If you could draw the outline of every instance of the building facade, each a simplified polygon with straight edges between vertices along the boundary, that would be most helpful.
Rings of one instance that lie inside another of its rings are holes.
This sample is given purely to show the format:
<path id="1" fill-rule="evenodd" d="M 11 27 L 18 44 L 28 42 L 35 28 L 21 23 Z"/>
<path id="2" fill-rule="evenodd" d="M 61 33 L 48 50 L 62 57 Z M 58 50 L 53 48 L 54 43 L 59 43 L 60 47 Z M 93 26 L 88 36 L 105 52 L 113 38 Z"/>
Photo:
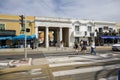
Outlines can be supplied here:
<path id="1" fill-rule="evenodd" d="M 60 41 L 63 41 L 64 42 L 64 46 L 69 47 L 70 45 L 69 46 L 70 40 L 69 33 L 69 29 L 72 27 L 70 19 L 58 18 L 44 17 L 35 17 L 35 32 L 36 36 L 39 40 L 40 44 L 40 46 L 45 46 L 47 48 L 50 46 L 60 46 L 59 43 L 60 45 Z"/>
<path id="2" fill-rule="evenodd" d="M 25 17 L 25 27 L 23 27 L 21 25 L 20 16 L 16 15 L 6 15 L 0 14 L 0 37 L 15 36 L 23 34 L 25 34 L 21 32 L 24 32 L 25 29 L 23 28 L 27 27 L 25 28 L 29 31 L 26 32 L 27 35 L 31 35 L 35 34 L 37 39 L 39 40 L 38 45 L 39 46 L 41 47 L 42 46 L 47 48 L 53 46 L 60 46 L 60 42 L 63 41 L 65 47 L 72 47 L 74 44 L 75 40 L 78 41 L 79 44 L 80 40 L 84 40 L 88 42 L 88 46 L 91 40 L 94 40 L 96 44 L 97 45 L 99 46 L 105 44 L 117 43 L 120 39 L 120 27 L 119 22 L 116 26 L 116 22 L 101 21 L 91 20 L 82 20 L 78 19 L 64 18 L 57 18 L 49 17 L 27 16 L 23 16 Z M 7 42 L 4 39 L 3 41 L 1 40 L 2 41 L 1 43 L 7 44 L 9 42 L 10 45 L 10 40 L 7 40 Z"/>
<path id="3" fill-rule="evenodd" d="M 23 27 L 21 25 L 20 16 L 18 15 L 10 15 L 0 14 L 0 45 L 2 46 L 11 45 L 17 42 L 18 42 L 18 40 L 14 40 L 14 43 L 12 40 L 13 37 L 16 36 L 23 34 L 24 34 L 24 30 L 23 32 L 24 28 L 26 27 L 26 28 L 28 31 L 27 33 L 26 31 L 26 35 L 31 35 L 35 33 L 34 30 L 35 32 L 34 27 L 34 16 L 26 16 L 25 15 L 24 20 L 26 20 L 26 22 L 25 27 Z"/>
<path id="4" fill-rule="evenodd" d="M 79 43 L 81 40 L 87 41 L 89 46 L 89 43 L 91 40 L 95 40 L 93 39 L 97 36 L 95 30 L 94 32 L 95 29 L 94 22 L 89 20 L 71 20 L 72 22 L 72 26 L 70 30 L 70 38 L 71 42 L 70 40 L 71 47 L 73 45 L 75 40 Z"/>
<path id="5" fill-rule="evenodd" d="M 74 45 L 75 40 L 77 40 L 79 44 L 80 40 L 84 40 L 88 42 L 88 45 L 90 45 L 90 41 L 93 40 L 95 41 L 97 46 L 99 46 L 105 44 L 112 43 L 113 39 L 108 39 L 111 38 L 110 36 L 118 36 L 118 29 L 115 22 L 102 21 L 90 20 L 84 20 L 72 19 L 57 18 L 41 17 L 35 17 L 35 33 L 40 42 L 41 45 L 39 46 L 44 45 L 45 47 L 49 47 L 53 45 L 55 46 L 54 43 L 60 45 L 60 41 L 63 40 L 65 48 L 66 47 L 70 47 Z M 109 36 L 107 39 L 103 39 L 102 36 Z M 111 42 L 107 42 L 110 40 L 111 40 Z M 116 39 L 119 40 L 119 39 L 120 38 Z M 119 41 L 114 41 L 117 42 Z M 114 33 L 115 32 L 117 33 Z"/>
<path id="6" fill-rule="evenodd" d="M 0 36 L 3 36 L 8 35 L 9 37 L 9 32 L 6 32 L 6 30 L 13 30 L 16 32 L 12 34 L 15 35 L 19 35 L 23 33 L 21 33 L 22 29 L 20 19 L 21 18 L 17 15 L 8 15 L 0 14 L 0 32 L 4 32 L 3 31 L 7 33 L 5 34 L 1 34 Z M 25 16 L 25 19 L 23 20 L 26 20 L 26 26 L 25 24 L 26 28 L 30 29 L 30 31 L 26 33 L 28 34 L 26 35 L 31 35 L 35 33 L 34 30 L 34 16 Z"/>
<path id="7" fill-rule="evenodd" d="M 116 38 L 119 36 L 118 33 L 118 29 L 116 28 L 118 28 L 116 24 L 116 22 L 100 21 L 94 21 L 95 28 L 95 32 L 97 32 L 97 37 L 95 38 L 96 44 L 97 45 L 105 45 L 103 44 L 107 45 L 115 43 L 117 43 L 120 38 Z"/>

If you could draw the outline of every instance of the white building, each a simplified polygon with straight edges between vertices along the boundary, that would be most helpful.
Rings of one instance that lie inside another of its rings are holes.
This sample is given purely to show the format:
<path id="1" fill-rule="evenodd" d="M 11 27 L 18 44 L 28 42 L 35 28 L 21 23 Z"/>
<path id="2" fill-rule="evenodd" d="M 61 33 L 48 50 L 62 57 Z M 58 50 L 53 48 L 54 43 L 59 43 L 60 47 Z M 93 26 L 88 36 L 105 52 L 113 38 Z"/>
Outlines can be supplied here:
<path id="1" fill-rule="evenodd" d="M 64 46 L 69 47 L 70 46 L 69 43 L 70 39 L 69 34 L 70 33 L 69 30 L 72 26 L 71 24 L 71 20 L 69 18 L 63 19 L 65 18 L 58 18 L 44 17 L 35 17 L 35 33 L 37 38 L 40 39 L 40 35 L 42 31 L 44 34 L 44 42 L 43 43 L 47 49 L 50 45 L 48 44 L 50 44 L 50 39 L 49 34 L 50 30 L 53 34 L 53 41 L 51 41 L 51 42 L 55 42 L 56 44 L 56 41 L 59 46 L 61 40 L 62 41 L 64 42 Z"/>
<path id="2" fill-rule="evenodd" d="M 113 30 L 117 31 L 117 29 L 116 22 L 112 22 L 104 21 L 94 21 L 95 26 L 95 30 L 96 29 L 100 32 L 109 32 L 110 30 L 113 31 Z"/>
<path id="3" fill-rule="evenodd" d="M 72 27 L 70 31 L 70 36 L 71 34 L 70 39 L 71 40 L 70 43 L 72 46 L 74 42 L 76 39 L 79 43 L 80 40 L 85 40 L 89 42 L 89 41 L 93 39 L 94 41 L 94 37 L 96 37 L 97 36 L 95 30 L 94 22 L 91 20 L 71 20 L 72 22 Z"/>
<path id="4" fill-rule="evenodd" d="M 96 40 L 101 36 L 97 34 L 99 33 L 103 33 L 115 30 L 116 31 L 117 31 L 116 28 L 116 23 L 114 22 L 101 21 L 89 20 L 80 20 L 76 19 L 64 18 L 59 18 L 43 17 L 35 17 L 35 33 L 37 38 L 40 39 L 40 36 L 41 32 L 44 32 L 44 41 L 43 43 L 46 48 L 49 48 L 47 47 L 51 46 L 50 41 L 56 41 L 59 45 L 61 40 L 62 41 L 64 42 L 64 46 L 69 47 L 73 46 L 73 45 L 76 39 L 79 43 L 80 40 L 85 40 L 89 42 L 91 41 L 89 40 Z M 53 38 L 51 39 L 50 40 L 50 36 L 48 36 L 50 31 L 52 31 Z"/>

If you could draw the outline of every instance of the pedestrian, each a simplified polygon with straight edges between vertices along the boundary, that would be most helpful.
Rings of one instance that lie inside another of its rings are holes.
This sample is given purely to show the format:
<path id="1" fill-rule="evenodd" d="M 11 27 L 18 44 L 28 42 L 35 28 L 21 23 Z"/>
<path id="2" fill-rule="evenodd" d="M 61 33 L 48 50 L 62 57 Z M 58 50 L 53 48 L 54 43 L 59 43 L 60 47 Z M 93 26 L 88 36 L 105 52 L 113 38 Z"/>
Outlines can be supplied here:
<path id="1" fill-rule="evenodd" d="M 80 43 L 81 50 L 82 52 L 83 44 L 83 40 L 81 40 Z"/>
<path id="2" fill-rule="evenodd" d="M 76 55 L 76 51 L 78 55 L 77 48 L 78 50 L 78 43 L 75 39 L 74 45 L 75 53 Z"/>
<path id="3" fill-rule="evenodd" d="M 92 39 L 91 44 L 91 53 L 92 55 L 96 55 L 95 48 L 96 48 L 95 45 L 94 41 Z"/>
<path id="4" fill-rule="evenodd" d="M 30 43 L 31 48 L 34 49 L 34 45 L 33 38 Z"/>
<path id="5" fill-rule="evenodd" d="M 87 46 L 87 42 L 85 41 L 83 41 L 82 52 L 84 54 L 86 54 L 87 47 L 85 46 Z"/>
<path id="6" fill-rule="evenodd" d="M 62 40 L 61 39 L 60 46 L 61 50 L 64 50 L 64 44 Z"/>

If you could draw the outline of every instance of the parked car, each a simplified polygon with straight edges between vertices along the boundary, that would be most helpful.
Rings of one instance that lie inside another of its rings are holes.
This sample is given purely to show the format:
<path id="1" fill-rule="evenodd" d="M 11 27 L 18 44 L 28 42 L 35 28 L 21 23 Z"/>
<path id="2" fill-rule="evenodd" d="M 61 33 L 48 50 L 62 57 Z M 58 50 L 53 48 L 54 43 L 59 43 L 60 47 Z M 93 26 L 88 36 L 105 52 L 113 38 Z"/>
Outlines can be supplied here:
<path id="1" fill-rule="evenodd" d="M 112 45 L 112 50 L 115 51 L 117 50 L 120 51 L 120 43 L 117 43 Z"/>

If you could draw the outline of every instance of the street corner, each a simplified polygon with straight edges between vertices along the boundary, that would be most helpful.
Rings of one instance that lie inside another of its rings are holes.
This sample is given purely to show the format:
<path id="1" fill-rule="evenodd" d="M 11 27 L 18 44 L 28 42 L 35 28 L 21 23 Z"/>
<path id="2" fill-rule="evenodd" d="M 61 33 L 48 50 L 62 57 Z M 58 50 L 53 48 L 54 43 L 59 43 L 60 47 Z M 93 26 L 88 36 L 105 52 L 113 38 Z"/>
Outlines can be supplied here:
<path id="1" fill-rule="evenodd" d="M 25 59 L 24 57 L 23 59 L 17 60 L 12 60 L 8 63 L 9 67 L 13 67 L 26 66 L 32 65 L 32 58 L 27 58 Z"/>

